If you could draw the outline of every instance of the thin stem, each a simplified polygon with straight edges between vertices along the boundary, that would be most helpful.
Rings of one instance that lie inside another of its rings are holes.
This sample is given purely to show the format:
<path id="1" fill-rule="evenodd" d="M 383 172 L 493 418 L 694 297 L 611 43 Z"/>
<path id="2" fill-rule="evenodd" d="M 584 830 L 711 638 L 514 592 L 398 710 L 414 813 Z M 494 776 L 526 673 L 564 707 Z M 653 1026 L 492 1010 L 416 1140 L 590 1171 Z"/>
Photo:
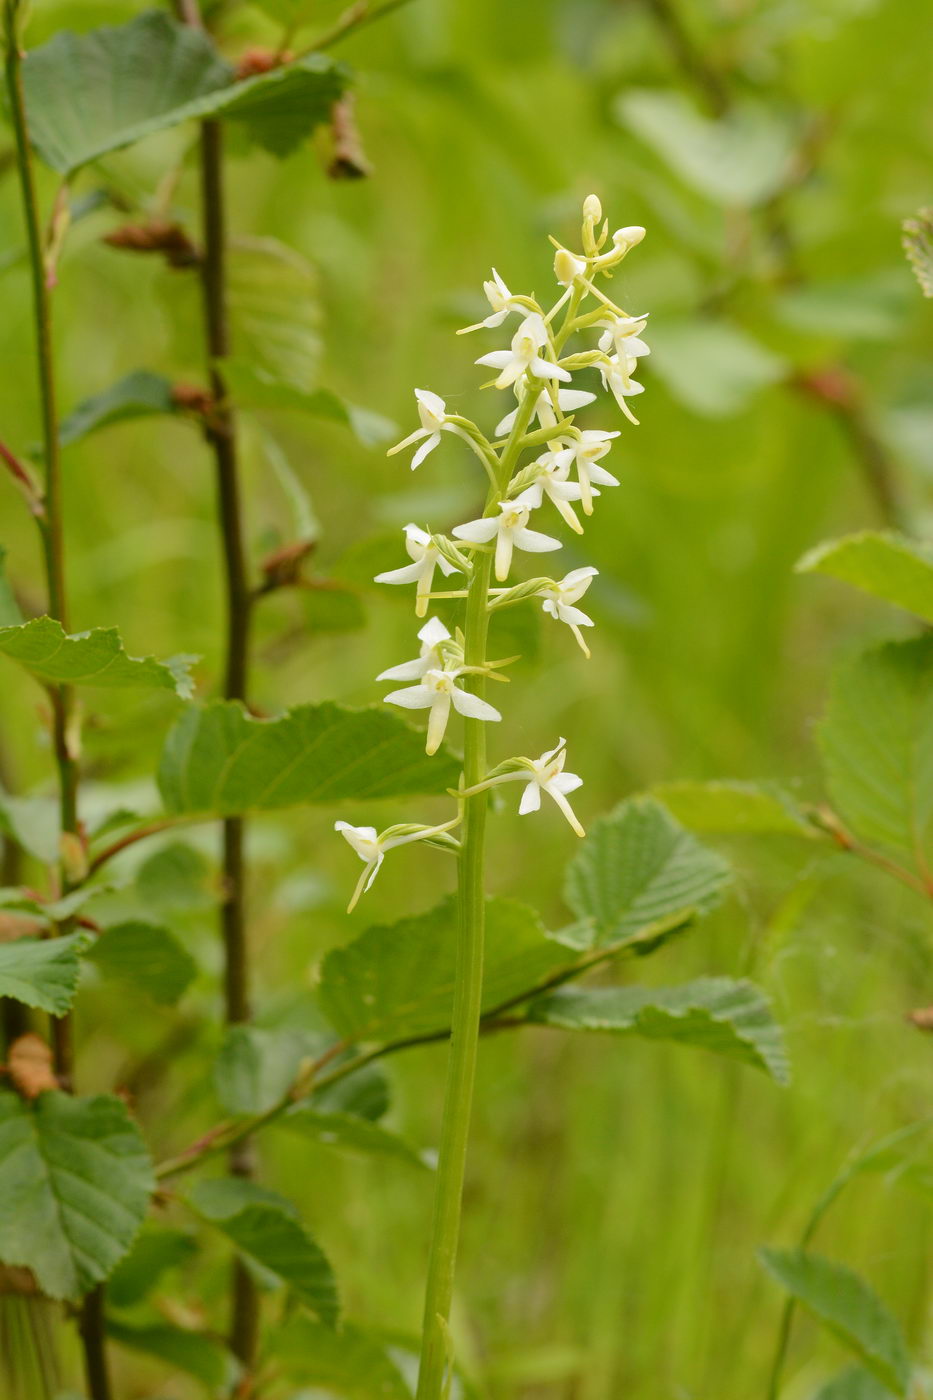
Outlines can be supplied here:
<path id="1" fill-rule="evenodd" d="M 370 23 L 382 18 L 412 1 L 410 0 L 385 0 L 384 4 L 372 5 L 366 0 L 360 0 L 353 4 L 337 19 L 332 27 L 326 31 L 304 50 L 300 56 L 325 49 Z"/>
<path id="2" fill-rule="evenodd" d="M 105 1301 L 104 1287 L 100 1284 L 85 1297 L 79 1320 L 79 1327 L 83 1345 L 85 1372 L 89 1394 L 93 1400 L 113 1400 L 114 1393 L 111 1386 L 106 1354 Z"/>
<path id="3" fill-rule="evenodd" d="M 463 1191 L 480 1029 L 485 925 L 485 835 L 488 795 L 484 790 L 464 800 L 464 820 L 459 869 L 459 919 L 456 974 L 447 1077 L 426 1288 L 417 1400 L 441 1400 L 448 1366 L 448 1328 L 459 1239 Z M 466 666 L 485 666 L 488 629 L 488 591 L 491 580 L 492 559 L 489 553 L 476 553 L 466 606 L 464 656 Z M 499 461 L 499 480 L 491 486 L 486 508 L 489 513 L 511 476 L 540 388 L 536 381 L 527 383 L 510 437 Z M 464 787 L 480 784 L 486 773 L 485 723 L 480 720 L 466 719 L 464 729 Z M 474 694 L 483 696 L 486 677 L 473 673 L 469 683 Z"/>

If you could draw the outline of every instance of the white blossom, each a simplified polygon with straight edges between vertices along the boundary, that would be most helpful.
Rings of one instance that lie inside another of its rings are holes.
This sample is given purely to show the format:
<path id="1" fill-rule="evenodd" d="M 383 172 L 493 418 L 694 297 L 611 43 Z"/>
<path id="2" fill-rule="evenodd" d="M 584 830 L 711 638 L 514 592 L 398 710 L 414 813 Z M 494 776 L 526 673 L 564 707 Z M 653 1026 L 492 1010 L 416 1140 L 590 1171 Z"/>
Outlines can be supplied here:
<path id="1" fill-rule="evenodd" d="M 402 845 L 438 836 L 448 831 L 459 822 L 459 817 L 452 821 L 433 827 L 409 825 L 392 826 L 380 835 L 374 827 L 364 826 L 356 827 L 344 821 L 336 821 L 333 828 L 340 833 L 365 863 L 365 867 L 355 888 L 347 909 L 348 913 L 352 911 L 362 894 L 370 889 L 383 862 L 386 852 Z"/>
<path id="2" fill-rule="evenodd" d="M 427 390 L 415 389 L 415 395 L 422 427 L 411 434 L 388 450 L 387 455 L 391 456 L 418 442 L 422 444 L 415 453 L 411 462 L 411 467 L 414 471 L 427 456 L 440 443 L 442 430 L 457 431 L 455 427 L 447 422 L 445 401 L 437 394 Z"/>
<path id="3" fill-rule="evenodd" d="M 456 682 L 463 673 L 463 667 L 441 668 L 427 670 L 418 685 L 394 691 L 385 696 L 385 701 L 408 709 L 430 709 L 425 751 L 430 755 L 436 752 L 443 738 L 452 708 L 465 717 L 488 721 L 500 721 L 502 716 L 495 708 L 479 697 L 458 687 Z"/>
<path id="4" fill-rule="evenodd" d="M 554 267 L 555 277 L 560 284 L 566 287 L 571 286 L 577 278 L 584 275 L 587 269 L 586 261 L 580 258 L 563 248 L 559 248 L 555 254 Z"/>
<path id="5" fill-rule="evenodd" d="M 561 548 L 560 541 L 544 534 L 527 528 L 530 512 L 538 502 L 526 491 L 511 501 L 499 501 L 497 516 L 486 516 L 453 528 L 454 537 L 476 544 L 488 543 L 495 539 L 495 577 L 501 582 L 508 577 L 514 548 L 534 553 L 547 552 Z"/>
<path id="6" fill-rule="evenodd" d="M 430 535 L 412 523 L 405 526 L 405 539 L 406 549 L 413 563 L 375 576 L 375 582 L 398 585 L 416 582 L 416 615 L 422 617 L 426 615 L 430 594 L 432 590 L 435 570 L 438 566 L 446 577 L 458 571 L 441 553 Z"/>
<path id="7" fill-rule="evenodd" d="M 633 356 L 612 356 L 597 364 L 605 388 L 611 391 L 620 407 L 626 416 L 633 424 L 638 425 L 638 421 L 626 403 L 625 398 L 644 392 L 644 386 L 630 378 L 637 365 L 637 358 Z"/>
<path id="8" fill-rule="evenodd" d="M 558 388 L 557 393 L 558 405 L 562 414 L 569 414 L 595 401 L 597 395 L 588 391 Z M 556 425 L 558 421 L 549 390 L 545 389 L 540 392 L 536 401 L 534 413 L 542 427 L 548 428 Z M 513 427 L 518 412 L 517 408 L 508 414 L 496 425 L 495 432 L 497 437 L 507 435 Z M 523 386 L 516 386 L 516 392 L 521 392 Z"/>
<path id="9" fill-rule="evenodd" d="M 647 316 L 635 317 L 617 317 L 613 316 L 597 323 L 601 327 L 605 327 L 604 332 L 599 341 L 599 349 L 608 354 L 611 350 L 621 359 L 625 357 L 636 358 L 650 354 L 650 348 L 640 336 L 647 323 Z"/>
<path id="10" fill-rule="evenodd" d="M 547 793 L 555 802 L 577 835 L 583 837 L 585 832 L 567 800 L 567 794 L 581 787 L 584 779 L 575 774 L 565 772 L 566 740 L 561 736 L 557 746 L 536 759 L 520 758 L 510 760 L 481 783 L 472 788 L 465 789 L 463 795 L 468 796 L 511 781 L 520 781 L 526 784 L 518 809 L 523 816 L 541 808 L 541 792 Z"/>
<path id="11" fill-rule="evenodd" d="M 418 680 L 430 669 L 443 668 L 444 663 L 440 650 L 442 642 L 451 641 L 451 634 L 439 619 L 431 618 L 419 631 L 417 635 L 422 644 L 419 657 L 392 667 L 382 672 L 377 676 L 376 680 Z"/>
<path id="12" fill-rule="evenodd" d="M 598 571 L 595 567 L 587 566 L 570 571 L 561 581 L 552 581 L 547 588 L 541 588 L 542 607 L 545 613 L 569 626 L 586 657 L 590 658 L 590 651 L 579 629 L 584 626 L 593 626 L 593 620 L 575 605 L 586 592 Z"/>
<path id="13" fill-rule="evenodd" d="M 566 369 L 542 357 L 540 352 L 548 345 L 548 333 L 543 317 L 537 313 L 532 313 L 524 319 L 512 339 L 510 350 L 494 351 L 478 358 L 475 363 L 492 367 L 501 371 L 495 382 L 495 388 L 504 389 L 513 384 L 527 372 L 540 379 L 557 379 L 569 382 L 572 376 Z"/>
<path id="14" fill-rule="evenodd" d="M 583 490 L 581 484 L 569 480 L 571 455 L 564 451 L 559 452 L 549 451 L 542 455 L 534 464 L 538 476 L 522 494 L 534 508 L 538 508 L 546 495 L 569 526 L 578 534 L 583 533 L 583 527 L 569 503 L 582 500 Z"/>
<path id="15" fill-rule="evenodd" d="M 617 431 L 583 430 L 578 438 L 564 448 L 555 451 L 553 455 L 560 466 L 569 469 L 571 464 L 575 466 L 581 491 L 580 497 L 583 510 L 586 515 L 591 515 L 593 510 L 592 497 L 596 493 L 593 486 L 619 486 L 618 479 L 597 463 L 609 452 L 611 440 L 621 435 Z"/>
<path id="16" fill-rule="evenodd" d="M 491 280 L 483 282 L 483 289 L 493 311 L 485 318 L 479 322 L 459 330 L 457 334 L 465 334 L 483 328 L 494 328 L 501 324 L 512 310 L 522 310 L 521 304 L 512 294 L 494 267 Z"/>

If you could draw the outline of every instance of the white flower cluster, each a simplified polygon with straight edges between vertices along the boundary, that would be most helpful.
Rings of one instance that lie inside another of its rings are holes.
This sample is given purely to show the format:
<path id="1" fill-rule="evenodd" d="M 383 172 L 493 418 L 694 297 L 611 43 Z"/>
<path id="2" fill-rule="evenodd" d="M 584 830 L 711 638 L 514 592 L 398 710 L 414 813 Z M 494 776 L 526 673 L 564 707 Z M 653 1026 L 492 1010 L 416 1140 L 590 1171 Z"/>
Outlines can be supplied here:
<path id="1" fill-rule="evenodd" d="M 542 554 L 560 550 L 562 541 L 529 526 L 531 515 L 549 501 L 563 520 L 578 535 L 585 528 L 574 507 L 590 517 L 601 488 L 618 486 L 620 481 L 601 464 L 620 432 L 577 428 L 574 415 L 597 398 L 594 392 L 570 387 L 575 373 L 594 369 L 629 421 L 638 424 L 627 401 L 644 390 L 634 376 L 649 348 L 642 337 L 648 317 L 630 315 L 596 286 L 596 276 L 609 276 L 645 235 L 642 227 L 625 227 L 610 235 L 598 198 L 591 194 L 583 205 L 582 249 L 578 254 L 555 243 L 554 273 L 562 292 L 547 312 L 532 296 L 513 294 L 495 269 L 483 287 L 492 312 L 459 334 L 500 327 L 512 314 L 521 318 L 508 347 L 481 355 L 475 363 L 498 371 L 486 387 L 513 391 L 519 404 L 497 423 L 492 441 L 469 419 L 449 413 L 444 399 L 429 390 L 414 390 L 421 426 L 389 451 L 389 456 L 415 446 L 410 468 L 417 469 L 448 433 L 460 438 L 482 462 L 490 487 L 483 516 L 455 526 L 446 537 L 410 524 L 405 527 L 405 547 L 412 563 L 378 575 L 376 581 L 392 585 L 415 584 L 415 615 L 426 618 L 431 600 L 467 597 L 475 579 L 481 579 L 488 613 L 534 597 L 546 614 L 568 626 L 586 657 L 590 654 L 581 629 L 594 623 L 577 605 L 598 573 L 594 567 L 575 568 L 559 579 L 540 577 L 508 586 L 516 552 Z M 412 683 L 387 693 L 385 701 L 403 708 L 428 710 L 426 753 L 434 755 L 442 742 L 452 711 L 475 721 L 500 721 L 500 711 L 463 685 L 472 675 L 505 681 L 498 671 L 507 661 L 465 665 L 465 639 L 433 616 L 419 629 L 420 656 L 383 672 L 377 679 Z M 526 782 L 519 809 L 522 814 L 539 809 L 541 791 L 550 795 L 579 836 L 584 832 L 566 798 L 583 780 L 565 771 L 565 740 L 537 759 L 513 758 L 490 771 L 482 782 L 459 792 L 460 799 L 509 780 Z M 391 827 L 380 835 L 372 828 L 335 824 L 366 864 L 350 906 L 371 884 L 388 848 L 418 840 L 457 848 L 456 839 L 448 834 L 460 817 L 443 825 Z M 572 335 L 590 330 L 599 332 L 595 345 L 567 354 L 566 344 Z M 435 593 L 436 571 L 467 586 Z M 492 556 L 480 575 L 476 564 L 485 555 Z M 489 583 L 489 566 L 498 586 Z"/>

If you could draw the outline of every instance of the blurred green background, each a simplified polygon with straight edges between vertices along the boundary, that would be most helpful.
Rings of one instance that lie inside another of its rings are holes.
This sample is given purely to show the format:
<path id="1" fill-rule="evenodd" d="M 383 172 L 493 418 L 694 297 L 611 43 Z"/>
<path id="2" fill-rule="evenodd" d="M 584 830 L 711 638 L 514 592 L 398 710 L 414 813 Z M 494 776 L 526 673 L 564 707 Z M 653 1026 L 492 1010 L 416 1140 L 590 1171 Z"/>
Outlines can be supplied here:
<path id="1" fill-rule="evenodd" d="M 322 150 L 310 146 L 282 163 L 245 149 L 230 158 L 230 205 L 244 322 L 263 340 L 249 240 L 278 238 L 314 270 L 264 287 L 293 312 L 310 375 L 411 431 L 416 384 L 492 426 L 503 399 L 480 391 L 471 359 L 498 344 L 496 332 L 459 340 L 452 332 L 482 314 L 480 284 L 494 265 L 513 290 L 551 294 L 550 232 L 572 242 L 583 196 L 596 190 L 613 225 L 643 223 L 649 231 L 612 286 L 627 310 L 652 314 L 637 430 L 600 403 L 583 425 L 623 429 L 609 462 L 623 486 L 605 494 L 571 561 L 600 568 L 587 603 L 598 624 L 588 665 L 563 630 L 542 628 L 530 658 L 515 668 L 494 753 L 538 753 L 566 734 L 586 821 L 632 792 L 674 777 L 779 777 L 807 797 L 820 792 L 811 735 L 834 659 L 899 626 L 884 609 L 825 580 L 794 577 L 794 560 L 826 534 L 896 522 L 925 535 L 933 460 L 931 318 L 900 250 L 900 222 L 933 198 L 928 18 L 913 0 L 416 0 L 339 48 L 358 75 L 358 119 L 374 174 L 356 183 L 328 180 Z M 748 840 L 734 846 L 739 891 L 721 913 L 637 971 L 653 981 L 749 971 L 770 991 L 788 1033 L 795 1078 L 789 1089 L 685 1049 L 533 1032 L 483 1045 L 455 1330 L 464 1361 L 492 1400 L 747 1400 L 764 1394 L 781 1299 L 755 1260 L 760 1243 L 789 1243 L 850 1148 L 930 1111 L 930 1047 L 903 1016 L 930 999 L 929 911 L 919 899 L 836 857 Z M 67 451 L 68 566 L 75 627 L 117 624 L 132 653 L 199 652 L 202 694 L 219 684 L 221 610 L 210 460 L 191 425 L 156 419 L 114 427 Z M 416 475 L 332 426 L 282 414 L 243 421 L 254 558 L 291 538 L 288 502 L 269 457 L 282 452 L 308 489 L 322 530 L 314 567 L 358 583 L 408 519 L 442 528 L 477 514 L 483 488 L 471 459 L 448 440 Z M 443 855 L 402 853 L 351 919 L 342 912 L 357 860 L 329 830 L 335 815 L 372 821 L 371 811 L 303 812 L 253 823 L 251 917 L 261 1022 L 307 1024 L 320 955 L 369 924 L 428 907 L 453 880 Z M 199 383 L 203 359 L 193 276 L 101 243 L 122 217 L 105 205 L 73 226 L 54 299 L 64 409 L 140 367 Z M 260 1146 L 266 1178 L 295 1195 L 337 1268 L 349 1316 L 412 1332 L 419 1323 L 428 1222 L 426 1179 L 402 1165 L 354 1159 L 275 1133 Z M 184 1145 L 211 1117 L 218 958 L 209 908 L 179 914 L 203 975 L 176 1017 L 90 988 L 82 1011 L 79 1080 L 88 1091 L 124 1081 L 136 1056 L 156 1054 L 137 1106 L 161 1153 Z M 377 701 L 376 672 L 413 654 L 408 590 L 364 590 L 365 626 L 324 634 L 303 595 L 277 594 L 258 614 L 253 696 L 265 712 L 302 700 Z M 869 1176 L 831 1218 L 820 1247 L 868 1275 L 926 1354 L 930 1208 L 923 1192 Z M 2 438 L 23 448 L 38 436 L 29 307 L 13 178 L 2 181 Z M 573 839 L 554 813 L 520 822 L 509 803 L 492 826 L 492 886 L 535 904 L 554 928 L 564 919 L 560 875 Z M 88 715 L 86 762 L 91 779 L 137 786 L 151 777 L 170 702 L 125 700 Z M 392 1123 L 422 1148 L 437 1143 L 444 1055 L 434 1048 L 391 1062 Z M 3 666 L 3 753 L 20 791 L 50 781 L 34 691 Z M 103 161 L 81 177 L 80 191 L 106 187 L 143 206 L 193 136 L 186 130 Z M 130 18 L 143 4 L 50 0 L 37 7 L 28 39 Z M 0 481 L 0 534 L 24 599 L 39 587 L 33 535 L 8 480 Z M 805 1321 L 795 1335 L 788 1398 L 807 1400 L 844 1357 Z M 230 55 L 277 34 L 256 8 L 229 4 L 219 18 Z M 186 1383 L 122 1357 L 120 1397 L 187 1397 Z M 175 215 L 196 226 L 196 188 L 189 164 L 169 199 Z M 338 8 L 322 0 L 312 19 L 324 28 Z M 172 1287 L 193 1308 L 194 1286 L 181 1275 Z M 412 810 L 376 812 L 380 827 Z M 212 859 L 211 833 L 191 838 Z"/>

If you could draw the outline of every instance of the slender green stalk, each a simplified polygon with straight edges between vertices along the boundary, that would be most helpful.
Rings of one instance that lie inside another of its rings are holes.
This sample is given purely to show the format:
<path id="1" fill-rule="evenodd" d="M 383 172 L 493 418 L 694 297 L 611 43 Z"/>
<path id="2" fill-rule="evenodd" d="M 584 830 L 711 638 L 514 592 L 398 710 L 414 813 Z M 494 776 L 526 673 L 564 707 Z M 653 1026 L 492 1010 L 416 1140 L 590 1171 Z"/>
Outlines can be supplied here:
<path id="1" fill-rule="evenodd" d="M 442 1400 L 448 1364 L 448 1327 L 459 1238 L 462 1200 L 480 1028 L 485 928 L 485 835 L 488 795 L 485 791 L 465 799 L 459 871 L 459 921 L 456 974 L 447 1077 L 426 1290 L 417 1400 Z M 468 666 L 485 666 L 488 628 L 488 595 L 493 557 L 487 552 L 477 552 L 468 591 L 464 629 L 464 663 Z M 500 458 L 498 489 L 490 488 L 485 513 L 493 513 L 521 451 L 521 441 L 532 416 L 540 385 L 527 382 L 512 431 Z M 464 719 L 464 786 L 470 788 L 486 778 L 485 723 L 479 719 Z M 485 677 L 473 674 L 470 689 L 482 698 L 485 688 Z"/>

